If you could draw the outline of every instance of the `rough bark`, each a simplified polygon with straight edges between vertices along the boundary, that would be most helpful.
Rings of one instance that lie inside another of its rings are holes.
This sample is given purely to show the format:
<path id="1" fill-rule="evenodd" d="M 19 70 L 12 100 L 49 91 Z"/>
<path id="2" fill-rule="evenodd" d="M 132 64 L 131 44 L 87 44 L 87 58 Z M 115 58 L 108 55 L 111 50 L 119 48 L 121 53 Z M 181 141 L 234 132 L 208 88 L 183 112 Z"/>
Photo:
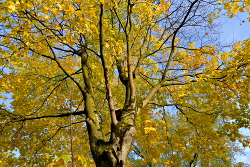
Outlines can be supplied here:
<path id="1" fill-rule="evenodd" d="M 116 136 L 117 136 L 114 141 L 112 141 L 105 143 L 96 143 L 97 145 L 95 146 L 102 148 L 100 151 L 92 151 L 93 156 L 97 167 L 124 167 L 126 164 L 126 159 L 135 134 L 135 127 L 133 126 L 123 127 L 118 125 L 117 130 Z"/>
<path id="2" fill-rule="evenodd" d="M 134 114 L 135 112 L 131 110 L 131 111 L 127 110 L 127 111 L 123 110 L 123 114 L 121 120 L 117 125 L 112 124 L 112 128 L 113 132 L 112 131 L 113 137 L 107 142 L 106 143 L 102 137 L 102 132 L 97 128 L 95 120 L 95 116 L 91 118 L 91 116 L 87 114 L 87 121 L 89 136 L 90 145 L 93 158 L 95 162 L 97 167 L 124 167 L 126 164 L 126 159 L 129 152 L 130 147 L 133 141 L 134 136 L 136 132 L 136 130 L 134 124 L 135 115 Z M 86 111 L 94 113 L 94 110 L 90 111 L 91 109 Z M 91 103 L 90 104 L 86 104 L 86 105 L 90 105 Z"/>

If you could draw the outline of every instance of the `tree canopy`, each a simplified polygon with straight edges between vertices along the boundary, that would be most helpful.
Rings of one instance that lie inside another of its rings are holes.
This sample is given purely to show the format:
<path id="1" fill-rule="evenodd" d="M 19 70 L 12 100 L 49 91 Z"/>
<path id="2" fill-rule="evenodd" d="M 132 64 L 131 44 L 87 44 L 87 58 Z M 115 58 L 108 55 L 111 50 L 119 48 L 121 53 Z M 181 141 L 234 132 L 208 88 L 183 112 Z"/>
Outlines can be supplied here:
<path id="1" fill-rule="evenodd" d="M 102 0 L 98 1 L 82 0 L 9 0 L 0 1 L 0 62 L 1 66 L 0 77 L 0 98 L 4 101 L 0 107 L 0 164 L 7 166 L 17 165 L 22 166 L 96 166 L 100 167 L 145 166 L 217 166 L 237 166 L 234 162 L 234 154 L 240 151 L 235 142 L 240 142 L 245 147 L 249 147 L 250 139 L 239 132 L 240 127 L 249 129 L 250 73 L 250 39 L 235 43 L 228 52 L 223 52 L 212 33 L 219 26 L 212 22 L 223 14 L 231 18 L 239 12 L 249 12 L 250 1 L 221 1 L 185 0 L 181 1 L 165 0 Z M 9 101 L 9 105 L 4 104 Z"/>

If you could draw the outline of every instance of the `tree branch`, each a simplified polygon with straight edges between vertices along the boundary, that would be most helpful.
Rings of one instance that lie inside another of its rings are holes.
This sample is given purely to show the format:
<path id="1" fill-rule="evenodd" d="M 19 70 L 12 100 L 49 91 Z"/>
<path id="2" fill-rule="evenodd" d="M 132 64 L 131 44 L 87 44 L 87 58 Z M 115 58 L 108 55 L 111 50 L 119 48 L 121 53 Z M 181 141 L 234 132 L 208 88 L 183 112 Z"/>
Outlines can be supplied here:
<path id="1" fill-rule="evenodd" d="M 68 72 L 63 68 L 60 62 L 59 62 L 53 49 L 47 40 L 46 41 L 46 42 L 48 45 L 54 57 L 53 57 L 55 62 L 56 62 L 59 68 L 63 71 L 65 75 L 71 79 L 77 86 L 81 92 L 83 96 L 85 92 L 86 94 L 86 90 L 83 88 L 82 87 Z"/>
<path id="2" fill-rule="evenodd" d="M 103 29 L 103 21 L 104 7 L 102 3 L 100 5 L 100 12 L 99 29 L 99 38 L 100 50 L 100 54 L 102 65 L 104 72 L 104 76 L 105 82 L 107 93 L 107 98 L 109 106 L 110 111 L 111 119 L 112 124 L 116 125 L 118 122 L 116 118 L 115 112 L 115 108 L 113 100 L 112 92 L 110 83 L 108 75 L 108 71 L 105 58 L 104 57 L 104 39 L 103 34 L 104 36 Z M 114 137 L 113 135 L 112 133 L 112 137 Z"/>
<path id="3" fill-rule="evenodd" d="M 18 122 L 30 120 L 33 120 L 45 118 L 62 117 L 67 117 L 72 115 L 74 116 L 79 115 L 86 114 L 85 110 L 81 111 L 79 111 L 71 113 L 70 112 L 62 114 L 56 115 L 48 115 L 36 117 L 27 118 L 23 118 L 16 121 L 13 122 Z M 19 118 L 13 118 L 14 120 Z"/>
<path id="4" fill-rule="evenodd" d="M 132 101 L 136 100 L 135 99 L 135 85 L 133 77 L 132 63 L 131 52 L 131 48 L 130 33 L 132 29 L 132 8 L 134 4 L 131 4 L 130 0 L 129 0 L 127 6 L 127 23 L 125 28 L 126 30 L 126 38 L 127 56 L 127 62 L 128 76 L 129 86 L 128 84 L 130 91 L 130 95 L 129 99 L 131 100 L 130 108 L 131 108 L 135 107 Z M 128 27 L 126 26 L 129 26 L 129 29 L 127 29 Z"/>
<path id="5" fill-rule="evenodd" d="M 161 81 L 162 80 L 163 82 L 166 76 L 166 74 L 170 65 L 172 58 L 175 48 L 175 39 L 178 32 L 184 25 L 185 24 L 188 17 L 193 7 L 199 0 L 194 0 L 196 1 L 192 2 L 183 20 L 179 26 L 173 33 L 173 37 L 171 45 L 171 51 L 169 57 L 169 58 L 166 65 L 163 73 Z"/>

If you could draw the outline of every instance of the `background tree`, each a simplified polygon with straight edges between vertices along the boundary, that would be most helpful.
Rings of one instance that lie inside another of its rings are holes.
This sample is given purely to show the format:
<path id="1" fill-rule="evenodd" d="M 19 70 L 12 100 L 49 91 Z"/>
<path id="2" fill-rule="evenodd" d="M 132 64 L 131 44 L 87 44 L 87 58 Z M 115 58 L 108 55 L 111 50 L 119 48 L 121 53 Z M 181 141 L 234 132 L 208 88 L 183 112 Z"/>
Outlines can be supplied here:
<path id="1" fill-rule="evenodd" d="M 232 149 L 231 144 L 236 140 L 241 141 L 246 147 L 250 141 L 238 132 L 240 127 L 249 127 L 249 57 L 248 53 L 249 41 L 236 44 L 230 53 L 219 53 L 215 45 L 208 45 L 214 38 L 208 35 L 214 18 L 219 17 L 218 12 L 223 4 L 230 17 L 249 7 L 249 2 L 232 2 L 222 1 L 220 6 L 216 0 L 210 2 L 199 0 L 187 1 L 115 1 L 111 0 L 103 1 L 76 0 L 72 1 L 22 0 L 2 1 L 0 6 L 1 34 L 1 92 L 10 93 L 12 97 L 10 107 L 1 106 L 1 154 L 2 164 L 27 166 L 68 165 L 75 166 L 94 165 L 104 167 L 133 165 L 134 162 L 151 166 L 155 164 L 169 166 L 205 164 L 213 164 L 212 158 L 227 164 L 231 164 Z M 131 149 L 138 155 L 130 154 L 130 163 L 126 160 Z M 119 118 L 115 116 L 119 113 Z"/>

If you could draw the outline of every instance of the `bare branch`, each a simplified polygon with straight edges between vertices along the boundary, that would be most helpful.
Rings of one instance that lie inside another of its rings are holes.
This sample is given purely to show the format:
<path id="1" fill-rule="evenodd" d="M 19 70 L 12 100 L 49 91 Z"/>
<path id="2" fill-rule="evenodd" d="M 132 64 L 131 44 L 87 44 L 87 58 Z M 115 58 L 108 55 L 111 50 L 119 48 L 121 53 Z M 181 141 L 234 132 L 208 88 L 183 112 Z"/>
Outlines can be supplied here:
<path id="1" fill-rule="evenodd" d="M 70 113 L 70 112 L 62 114 L 56 115 L 48 115 L 35 117 L 25 118 L 20 119 L 18 118 L 11 118 L 15 121 L 13 121 L 14 123 L 17 122 L 32 120 L 40 119 L 45 118 L 54 118 L 52 117 L 56 118 L 63 117 L 67 117 L 73 115 L 73 116 L 86 114 L 86 112 L 84 109 L 83 111 L 79 111 Z M 16 116 L 18 117 L 17 114 Z"/>
<path id="2" fill-rule="evenodd" d="M 162 80 L 163 82 L 166 76 L 166 74 L 170 65 L 172 58 L 175 48 L 175 39 L 178 32 L 184 25 L 186 23 L 186 19 L 187 20 L 190 13 L 193 7 L 199 0 L 194 0 L 196 1 L 192 2 L 182 22 L 176 30 L 174 31 L 172 40 L 171 49 L 171 50 L 168 61 L 165 67 L 162 77 Z"/>

